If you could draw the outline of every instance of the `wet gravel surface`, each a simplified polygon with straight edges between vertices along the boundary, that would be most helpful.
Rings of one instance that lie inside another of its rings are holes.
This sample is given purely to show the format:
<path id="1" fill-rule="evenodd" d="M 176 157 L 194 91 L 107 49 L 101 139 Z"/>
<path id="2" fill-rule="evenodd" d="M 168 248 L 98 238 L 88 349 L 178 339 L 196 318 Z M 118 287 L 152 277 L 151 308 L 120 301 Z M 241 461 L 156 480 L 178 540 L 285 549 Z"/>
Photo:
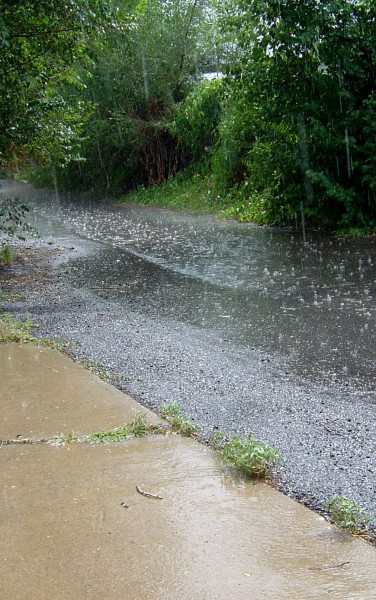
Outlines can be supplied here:
<path id="1" fill-rule="evenodd" d="M 376 396 L 373 390 L 355 388 L 338 380 L 324 385 L 299 378 L 289 371 L 282 356 L 237 346 L 211 331 L 171 319 L 147 316 L 131 303 L 127 306 L 111 298 L 111 290 L 100 298 L 93 289 L 76 287 L 73 282 L 76 258 L 95 251 L 95 244 L 82 247 L 75 238 L 63 250 L 52 245 L 26 249 L 18 261 L 0 273 L 1 289 L 20 294 L 22 298 L 2 299 L 0 308 L 24 316 L 30 313 L 38 326 L 37 335 L 61 338 L 77 342 L 69 351 L 75 357 L 98 361 L 118 376 L 117 385 L 147 407 L 158 412 L 163 403 L 177 401 L 193 421 L 199 425 L 202 438 L 206 441 L 216 429 L 242 433 L 250 432 L 279 449 L 281 460 L 274 473 L 276 484 L 282 491 L 317 509 L 335 493 L 341 493 L 360 502 L 367 512 L 376 517 Z M 372 532 L 376 530 L 376 518 L 371 525 Z"/>

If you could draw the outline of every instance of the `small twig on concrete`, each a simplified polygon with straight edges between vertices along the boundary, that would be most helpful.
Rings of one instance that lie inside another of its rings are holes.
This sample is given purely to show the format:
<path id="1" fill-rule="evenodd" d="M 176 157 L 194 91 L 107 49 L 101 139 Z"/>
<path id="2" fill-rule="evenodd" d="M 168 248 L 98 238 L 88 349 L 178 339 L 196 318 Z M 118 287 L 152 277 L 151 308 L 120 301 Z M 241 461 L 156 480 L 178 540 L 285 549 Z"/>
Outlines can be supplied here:
<path id="1" fill-rule="evenodd" d="M 137 485 L 136 484 L 136 488 L 138 492 L 142 495 L 146 497 L 158 499 L 163 499 L 163 497 L 159 495 L 152 494 L 144 491 Z"/>

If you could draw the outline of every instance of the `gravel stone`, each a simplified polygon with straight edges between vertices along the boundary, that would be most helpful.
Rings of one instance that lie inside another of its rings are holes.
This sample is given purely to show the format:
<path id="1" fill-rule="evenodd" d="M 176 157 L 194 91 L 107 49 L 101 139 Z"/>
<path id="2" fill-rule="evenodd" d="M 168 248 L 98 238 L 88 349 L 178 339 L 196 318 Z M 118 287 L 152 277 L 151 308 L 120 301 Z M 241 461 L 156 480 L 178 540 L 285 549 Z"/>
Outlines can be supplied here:
<path id="1" fill-rule="evenodd" d="M 341 493 L 360 502 L 367 512 L 376 517 L 376 442 L 375 395 L 370 391 L 355 390 L 330 381 L 324 386 L 308 380 L 299 379 L 284 365 L 282 357 L 250 348 L 239 348 L 210 331 L 171 319 L 151 317 L 142 313 L 131 303 L 125 307 L 115 299 L 99 297 L 93 290 L 76 287 L 73 281 L 74 259 L 88 251 L 77 245 L 77 240 L 69 240 L 64 250 L 49 246 L 25 249 L 22 257 L 2 274 L 2 288 L 23 295 L 22 299 L 0 301 L 1 308 L 23 316 L 30 314 L 38 325 L 37 335 L 55 337 L 78 342 L 69 351 L 73 357 L 99 361 L 118 376 L 117 385 L 146 407 L 158 412 L 165 402 L 176 401 L 199 427 L 201 438 L 206 442 L 217 428 L 233 434 L 253 432 L 258 439 L 268 442 L 280 450 L 281 461 L 274 471 L 276 485 L 285 493 L 318 510 L 334 493 Z M 371 530 L 376 531 L 376 519 L 371 524 Z"/>

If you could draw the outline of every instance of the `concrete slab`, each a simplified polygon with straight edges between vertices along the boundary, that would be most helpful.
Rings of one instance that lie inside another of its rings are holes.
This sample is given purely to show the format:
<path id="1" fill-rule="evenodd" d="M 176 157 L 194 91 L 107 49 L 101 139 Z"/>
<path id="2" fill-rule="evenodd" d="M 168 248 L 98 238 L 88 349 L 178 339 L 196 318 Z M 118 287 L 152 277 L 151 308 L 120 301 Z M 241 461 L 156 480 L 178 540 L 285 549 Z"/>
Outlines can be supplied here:
<path id="1" fill-rule="evenodd" d="M 0 439 L 12 439 L 16 436 L 38 438 L 50 437 L 72 431 L 79 435 L 88 434 L 92 432 L 120 426 L 133 420 L 135 416 L 141 412 L 146 414 L 151 423 L 159 422 L 158 417 L 112 386 L 101 380 L 95 375 L 63 354 L 48 348 L 41 348 L 30 345 L 0 344 Z"/>
<path id="2" fill-rule="evenodd" d="M 315 514 L 268 486 L 244 481 L 223 466 L 211 450 L 195 441 L 168 434 L 118 443 L 93 445 L 76 442 L 70 444 L 40 443 L 36 445 L 0 444 L 0 570 L 0 600 L 157 600 L 194 600 L 305 599 L 370 600 L 375 598 L 376 580 L 376 550 L 366 543 L 340 531 Z M 73 431 L 81 435 L 128 422 L 144 409 L 131 399 L 59 353 L 35 347 L 9 345 L 0 347 L 0 437 L 4 440 L 17 436 L 43 438 Z M 144 491 L 162 498 L 142 495 L 137 486 Z M 158 422 L 156 415 L 148 413 L 150 421 Z"/>
<path id="3" fill-rule="evenodd" d="M 91 445 L 79 443 L 57 447 L 46 444 L 35 446 L 3 446 L 0 451 L 2 479 L 0 500 L 1 562 L 0 599 L 76 600 L 85 599 L 169 600 L 260 599 L 370 599 L 375 598 L 376 580 L 376 554 L 374 548 L 332 527 L 320 517 L 266 485 L 243 482 L 221 467 L 210 450 L 190 440 L 170 435 L 144 438 L 121 443 Z M 147 492 L 160 495 L 162 499 L 142 496 L 136 489 L 137 485 Z"/>

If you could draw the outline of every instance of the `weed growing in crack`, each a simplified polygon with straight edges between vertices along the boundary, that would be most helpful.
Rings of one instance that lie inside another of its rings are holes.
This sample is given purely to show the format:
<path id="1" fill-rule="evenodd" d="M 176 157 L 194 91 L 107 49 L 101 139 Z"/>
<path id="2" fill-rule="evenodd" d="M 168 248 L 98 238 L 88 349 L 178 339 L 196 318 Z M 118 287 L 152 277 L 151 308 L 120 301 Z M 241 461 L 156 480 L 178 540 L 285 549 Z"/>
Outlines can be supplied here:
<path id="1" fill-rule="evenodd" d="M 344 529 L 352 533 L 366 533 L 368 525 L 372 518 L 366 514 L 363 509 L 357 501 L 348 498 L 340 494 L 338 494 L 331 497 L 331 498 L 325 507 L 335 524 Z"/>
<path id="2" fill-rule="evenodd" d="M 75 435 L 73 431 L 71 431 L 66 434 L 62 435 L 59 439 L 60 442 L 64 444 L 69 444 L 75 441 L 78 441 L 78 437 Z"/>
<path id="3" fill-rule="evenodd" d="M 114 384 L 119 381 L 123 381 L 127 382 L 131 379 L 126 376 L 120 376 L 115 373 L 112 369 L 103 364 L 102 362 L 89 359 L 75 359 L 76 363 L 81 365 L 85 368 L 89 370 L 105 382 L 110 384 Z"/>
<path id="4" fill-rule="evenodd" d="M 212 440 L 213 446 L 218 452 L 220 456 L 223 460 L 251 478 L 260 479 L 264 479 L 270 475 L 270 467 L 278 461 L 279 454 L 278 450 L 266 443 L 261 442 L 257 440 L 251 435 L 245 437 L 238 435 L 229 438 L 222 432 L 218 432 L 213 435 Z"/>
<path id="5" fill-rule="evenodd" d="M 112 442 L 124 440 L 130 437 L 142 437 L 150 433 L 160 433 L 166 430 L 164 426 L 148 424 L 146 415 L 142 413 L 137 415 L 133 422 L 124 425 L 118 428 L 115 428 L 99 432 L 95 432 L 83 438 L 83 441 L 96 443 L 101 442 Z"/>
<path id="6" fill-rule="evenodd" d="M 173 402 L 162 405 L 160 415 L 169 422 L 173 430 L 185 436 L 191 437 L 197 434 L 198 426 L 192 423 L 189 419 L 186 414 L 183 413 L 180 406 L 177 402 Z"/>

